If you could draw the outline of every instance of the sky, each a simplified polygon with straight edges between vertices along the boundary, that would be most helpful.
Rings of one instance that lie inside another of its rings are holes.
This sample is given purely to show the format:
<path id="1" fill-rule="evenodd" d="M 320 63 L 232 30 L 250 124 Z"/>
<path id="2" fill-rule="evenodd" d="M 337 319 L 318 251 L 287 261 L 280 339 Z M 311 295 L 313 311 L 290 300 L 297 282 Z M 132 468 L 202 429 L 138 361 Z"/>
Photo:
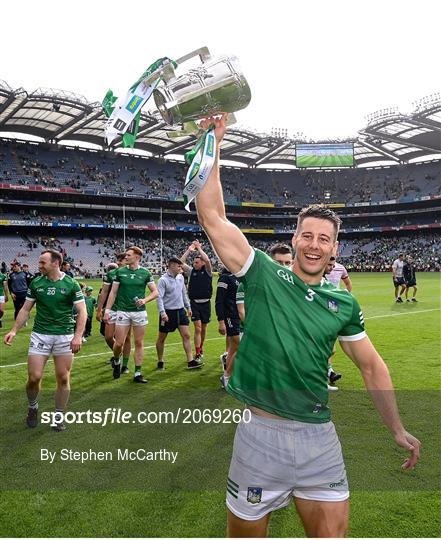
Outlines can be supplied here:
<path id="1" fill-rule="evenodd" d="M 151 63 L 162 56 L 177 58 L 206 44 L 213 55 L 234 54 L 239 60 L 252 92 L 252 101 L 246 109 L 237 113 L 238 126 L 269 134 L 272 128 L 287 129 L 289 137 L 299 132 L 314 140 L 353 137 L 366 125 L 366 115 L 380 109 L 396 106 L 405 114 L 413 110 L 412 102 L 441 90 L 441 2 L 437 0 L 357 0 L 273 0 L 266 2 L 231 0 L 212 2 L 205 0 L 132 1 L 66 0 L 24 0 L 20 2 L 2 2 L 0 17 L 0 77 L 14 89 L 22 87 L 29 92 L 40 87 L 60 89 L 83 95 L 90 101 L 100 101 L 109 87 L 118 95 L 123 94 Z M 154 108 L 153 100 L 146 105 L 146 109 Z"/>

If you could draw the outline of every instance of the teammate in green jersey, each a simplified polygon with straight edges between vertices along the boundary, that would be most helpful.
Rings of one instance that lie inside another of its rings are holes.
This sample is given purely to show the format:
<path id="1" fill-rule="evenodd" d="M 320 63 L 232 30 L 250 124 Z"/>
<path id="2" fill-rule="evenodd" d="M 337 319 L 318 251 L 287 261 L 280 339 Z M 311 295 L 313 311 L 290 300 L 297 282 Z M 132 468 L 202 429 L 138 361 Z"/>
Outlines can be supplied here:
<path id="1" fill-rule="evenodd" d="M 217 150 L 216 161 L 205 185 L 197 196 L 198 218 L 223 264 L 243 281 L 246 297 L 246 328 L 236 357 L 234 371 L 226 390 L 249 406 L 250 422 L 241 422 L 237 428 L 227 485 L 228 531 L 231 537 L 266 536 L 271 512 L 289 504 L 293 497 L 308 537 L 343 537 L 348 527 L 349 493 L 341 449 L 328 409 L 327 364 L 334 342 L 338 338 L 344 351 L 358 367 L 375 405 L 398 445 L 411 453 L 403 464 L 403 469 L 412 469 L 418 461 L 420 442 L 405 430 L 401 422 L 388 369 L 365 333 L 363 315 L 356 300 L 348 291 L 337 289 L 323 278 L 323 272 L 331 256 L 335 256 L 338 246 L 337 237 L 340 220 L 332 210 L 316 206 L 300 211 L 292 244 L 296 252 L 292 268 L 282 268 L 259 250 L 253 250 L 240 230 L 226 218 L 219 168 L 219 154 Z M 214 131 L 219 147 L 225 133 L 227 114 L 201 121 L 202 130 L 214 124 Z"/>
<path id="2" fill-rule="evenodd" d="M 117 269 L 126 266 L 126 252 L 115 255 L 117 263 L 110 263 L 106 268 L 106 273 L 103 278 L 103 283 L 101 291 L 99 295 L 96 313 L 96 318 L 101 324 L 100 332 L 104 337 L 107 344 L 112 351 L 112 356 L 109 362 L 113 370 L 114 364 L 113 350 L 118 304 L 118 294 L 117 294 L 111 310 L 110 309 L 107 325 L 103 319 L 103 310 L 106 306 L 112 284 L 114 280 L 115 273 Z M 128 365 L 131 349 L 131 332 L 128 332 L 123 348 L 122 357 L 123 355 L 123 364 L 121 369 L 121 373 L 125 374 L 129 372 Z"/>
<path id="3" fill-rule="evenodd" d="M 36 305 L 36 315 L 30 341 L 28 360 L 28 379 L 26 389 L 29 405 L 27 423 L 28 427 L 36 427 L 38 420 L 38 395 L 45 366 L 49 356 L 53 354 L 57 386 L 55 401 L 56 412 L 62 414 L 68 402 L 70 391 L 70 374 L 74 354 L 80 350 L 87 316 L 85 302 L 78 283 L 72 278 L 61 272 L 62 255 L 57 251 L 50 249 L 42 252 L 39 259 L 40 276 L 33 279 L 29 286 L 25 302 L 18 315 L 12 329 L 4 338 L 5 345 L 11 345 L 16 334 L 25 323 L 34 304 Z M 61 414 L 55 417 L 57 424 L 54 429 L 58 431 L 65 430 Z M 76 326 L 72 313 L 74 304 L 78 312 Z"/>
<path id="4" fill-rule="evenodd" d="M 88 286 L 85 289 L 85 294 L 84 296 L 86 305 L 87 319 L 85 328 L 84 337 L 86 339 L 91 336 L 93 316 L 95 308 L 97 304 L 96 297 L 92 296 L 93 288 L 94 287 Z"/>
<path id="5" fill-rule="evenodd" d="M 143 361 L 145 328 L 148 322 L 145 305 L 157 298 L 158 292 L 151 273 L 146 269 L 140 266 L 140 262 L 143 252 L 141 248 L 135 246 L 126 249 L 126 265 L 116 270 L 105 312 L 104 320 L 107 324 L 116 297 L 118 301 L 118 307 L 116 320 L 115 341 L 113 350 L 114 362 L 113 375 L 115 379 L 120 377 L 121 370 L 120 357 L 124 343 L 132 326 L 135 346 L 135 369 L 134 382 L 141 383 L 148 382 L 142 375 L 141 368 Z M 145 298 L 146 287 L 150 289 L 150 294 Z"/>
<path id="6" fill-rule="evenodd" d="M 9 298 L 8 279 L 7 275 L 0 273 L 0 329 L 2 326 L 2 322 L 1 320 L 4 314 L 5 308 L 5 303 L 8 302 Z"/>

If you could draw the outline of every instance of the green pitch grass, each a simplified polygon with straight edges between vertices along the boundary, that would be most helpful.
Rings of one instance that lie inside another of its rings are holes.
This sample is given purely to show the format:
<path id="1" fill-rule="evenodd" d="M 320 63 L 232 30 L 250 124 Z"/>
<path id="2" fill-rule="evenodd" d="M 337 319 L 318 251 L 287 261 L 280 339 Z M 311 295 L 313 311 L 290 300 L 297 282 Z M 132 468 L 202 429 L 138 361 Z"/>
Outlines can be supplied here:
<path id="1" fill-rule="evenodd" d="M 298 156 L 296 159 L 296 166 L 300 168 L 323 167 L 350 167 L 354 165 L 354 160 L 352 155 L 326 155 L 319 154 L 315 155 L 310 155 Z"/>
<path id="2" fill-rule="evenodd" d="M 117 536 L 198 536 L 217 537 L 225 535 L 225 486 L 235 427 L 231 424 L 185 425 L 96 425 L 71 424 L 64 433 L 54 433 L 46 424 L 30 430 L 24 424 L 27 405 L 24 390 L 26 375 L 26 356 L 31 325 L 18 335 L 12 349 L 0 344 L 1 422 L 1 483 L 0 536 L 90 537 Z M 358 370 L 339 350 L 334 361 L 335 369 L 344 374 L 337 391 L 330 396 L 333 419 L 341 438 L 351 489 L 351 514 L 349 535 L 355 537 L 436 537 L 441 533 L 440 464 L 440 274 L 418 274 L 418 304 L 394 304 L 391 274 L 352 274 L 354 291 L 364 311 L 368 333 L 388 365 L 395 384 L 402 417 L 407 428 L 423 442 L 421 462 L 415 471 L 402 472 L 400 466 L 406 456 L 395 444 L 379 420 L 365 391 Z M 157 330 L 157 311 L 154 305 L 148 307 L 150 323 L 146 334 L 144 375 L 150 380 L 148 385 L 132 384 L 133 363 L 130 359 L 131 373 L 114 382 L 109 366 L 104 363 L 111 356 L 94 322 L 93 334 L 77 356 L 73 370 L 70 411 L 102 411 L 108 407 L 119 407 L 126 411 L 172 411 L 179 407 L 216 409 L 240 408 L 241 404 L 227 395 L 219 386 L 220 367 L 219 356 L 224 350 L 224 340 L 218 335 L 213 316 L 204 350 L 206 364 L 201 371 L 187 371 L 179 338 L 176 333 L 169 336 L 166 347 L 167 370 L 163 373 L 155 372 L 154 342 Z M 111 450 L 126 448 L 165 449 L 180 452 L 176 462 L 103 462 L 85 463 L 57 462 L 51 465 L 40 460 L 40 449 Z M 292 506 L 273 514 L 270 536 L 300 537 L 305 534 Z M 53 411 L 54 374 L 53 363 L 48 363 L 40 400 L 40 411 Z M 13 322 L 9 303 L 0 333 L 1 339 Z M 92 282 L 97 293 L 99 282 Z M 272 361 L 269 343 L 268 361 Z"/>

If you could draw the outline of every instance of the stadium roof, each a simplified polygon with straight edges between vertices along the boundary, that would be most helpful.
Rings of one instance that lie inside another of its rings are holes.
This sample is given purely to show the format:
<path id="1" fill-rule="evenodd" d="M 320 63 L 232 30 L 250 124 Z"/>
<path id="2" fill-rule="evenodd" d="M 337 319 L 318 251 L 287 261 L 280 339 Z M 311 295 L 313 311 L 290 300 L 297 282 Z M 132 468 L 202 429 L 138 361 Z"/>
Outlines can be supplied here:
<path id="1" fill-rule="evenodd" d="M 285 137 L 257 133 L 236 128 L 229 129 L 223 143 L 222 159 L 247 165 L 275 167 L 279 164 L 295 165 L 295 143 L 322 142 L 353 142 L 356 165 L 407 163 L 411 160 L 438 157 L 441 153 L 441 95 L 437 93 L 414 104 L 414 111 L 406 116 L 395 109 L 384 109 L 369 116 L 366 127 L 359 131 L 358 137 L 348 140 L 313 141 L 302 138 L 292 139 Z M 0 131 L 36 136 L 48 142 L 79 141 L 104 147 L 104 127 L 106 119 L 99 102 L 90 102 L 83 96 L 64 91 L 40 88 L 30 93 L 22 88 L 14 90 L 5 82 L 0 80 Z M 140 127 L 135 148 L 159 157 L 182 155 L 194 146 L 194 138 L 189 136 L 171 140 L 166 133 L 171 130 L 156 111 L 141 113 Z M 116 146 L 121 146 L 121 141 Z"/>

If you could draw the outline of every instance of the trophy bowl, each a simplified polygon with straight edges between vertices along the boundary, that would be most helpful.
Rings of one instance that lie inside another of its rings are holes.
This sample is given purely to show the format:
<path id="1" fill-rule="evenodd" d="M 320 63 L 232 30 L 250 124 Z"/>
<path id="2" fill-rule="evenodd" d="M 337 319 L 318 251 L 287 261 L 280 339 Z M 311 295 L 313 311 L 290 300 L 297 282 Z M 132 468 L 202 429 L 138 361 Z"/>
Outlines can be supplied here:
<path id="1" fill-rule="evenodd" d="M 202 61 L 201 65 L 177 77 L 174 72 L 173 66 L 169 66 L 164 75 L 164 84 L 156 88 L 153 93 L 155 103 L 164 121 L 170 125 L 176 125 L 224 112 L 233 113 L 245 108 L 251 100 L 251 91 L 240 67 L 237 57 L 233 56 L 224 56 L 213 58 L 209 55 L 208 49 L 204 48 L 193 52 L 176 62 L 180 64 L 198 54 Z"/>

